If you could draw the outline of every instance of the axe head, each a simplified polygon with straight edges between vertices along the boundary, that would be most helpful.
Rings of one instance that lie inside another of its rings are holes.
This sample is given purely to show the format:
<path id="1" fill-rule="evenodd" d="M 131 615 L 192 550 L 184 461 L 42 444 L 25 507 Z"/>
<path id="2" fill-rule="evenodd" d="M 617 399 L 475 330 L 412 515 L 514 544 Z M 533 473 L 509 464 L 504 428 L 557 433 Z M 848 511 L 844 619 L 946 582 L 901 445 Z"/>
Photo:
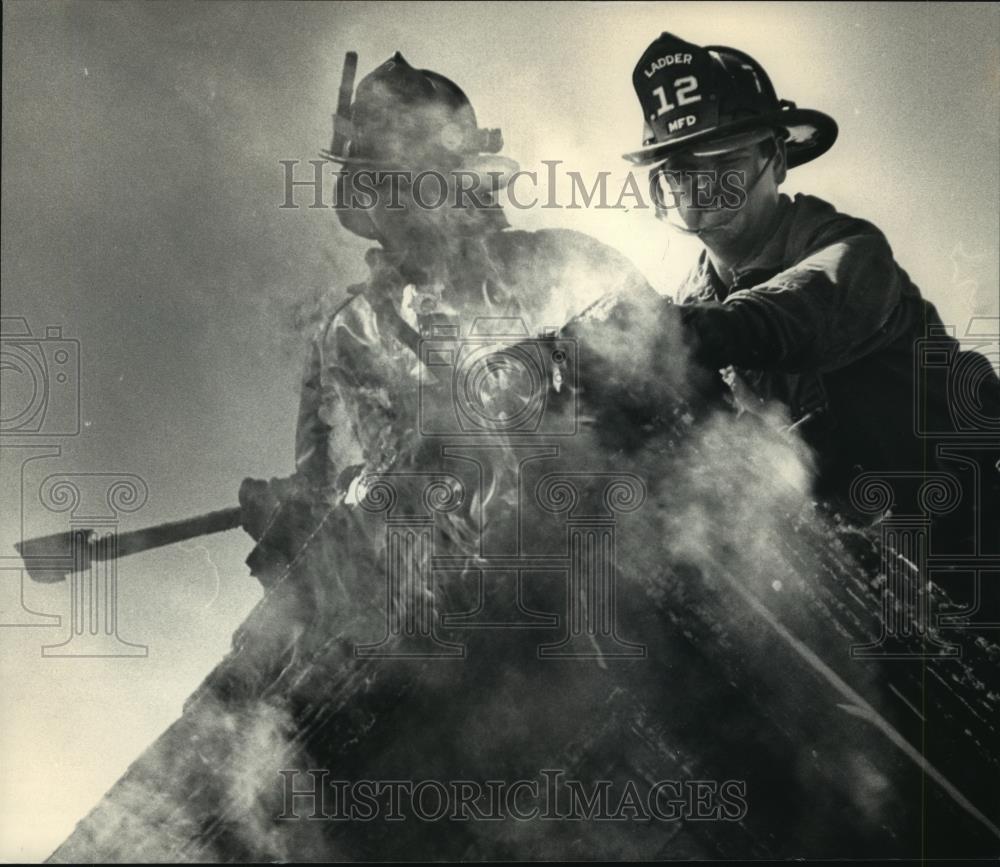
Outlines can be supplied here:
<path id="1" fill-rule="evenodd" d="M 32 580 L 42 583 L 55 583 L 66 579 L 69 574 L 89 569 L 92 557 L 91 536 L 92 531 L 79 529 L 26 540 L 15 544 L 15 548 L 22 557 L 25 569 Z"/>

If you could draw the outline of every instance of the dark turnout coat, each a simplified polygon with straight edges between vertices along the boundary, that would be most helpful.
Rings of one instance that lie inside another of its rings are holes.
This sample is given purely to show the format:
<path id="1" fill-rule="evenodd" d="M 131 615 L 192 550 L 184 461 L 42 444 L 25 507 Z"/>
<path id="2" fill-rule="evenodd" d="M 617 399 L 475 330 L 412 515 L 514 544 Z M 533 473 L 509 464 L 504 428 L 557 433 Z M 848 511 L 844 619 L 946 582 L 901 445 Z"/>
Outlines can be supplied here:
<path id="1" fill-rule="evenodd" d="M 780 197 L 781 217 L 776 231 L 747 265 L 723 281 L 704 252 L 682 287 L 680 297 L 702 359 L 717 368 L 732 365 L 749 392 L 762 402 L 776 401 L 787 408 L 789 424 L 800 423 L 799 430 L 818 456 L 821 490 L 843 494 L 859 472 L 929 472 L 942 467 L 937 448 L 941 443 L 979 437 L 995 428 L 1000 412 L 1000 382 L 983 355 L 961 351 L 935 309 L 896 261 L 884 234 L 870 222 L 840 213 L 816 197 L 801 195 Z M 965 382 L 964 394 L 954 394 L 956 381 Z M 964 377 L 953 376 L 958 366 L 966 370 Z M 989 472 L 991 461 L 983 460 L 983 470 Z M 986 488 L 997 483 L 985 478 Z"/>

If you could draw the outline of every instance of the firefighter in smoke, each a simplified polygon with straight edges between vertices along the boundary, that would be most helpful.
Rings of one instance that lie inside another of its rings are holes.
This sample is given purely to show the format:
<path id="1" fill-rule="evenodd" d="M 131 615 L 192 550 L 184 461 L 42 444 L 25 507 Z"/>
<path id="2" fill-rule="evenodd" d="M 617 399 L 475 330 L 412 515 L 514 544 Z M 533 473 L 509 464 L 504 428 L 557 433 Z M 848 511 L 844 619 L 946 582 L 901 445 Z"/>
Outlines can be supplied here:
<path id="1" fill-rule="evenodd" d="M 822 156 L 835 142 L 839 130 L 832 117 L 779 99 L 763 67 L 744 52 L 721 46 L 700 47 L 665 32 L 648 46 L 633 70 L 633 83 L 645 118 L 643 147 L 624 156 L 636 166 L 650 166 L 650 185 L 659 216 L 681 232 L 696 235 L 705 248 L 680 290 L 678 308 L 692 352 L 706 365 L 722 371 L 741 409 L 779 413 L 779 424 L 796 428 L 816 456 L 819 493 L 846 507 L 851 482 L 861 471 L 922 472 L 939 463 L 933 442 L 917 435 L 915 424 L 932 431 L 954 430 L 948 400 L 971 399 L 984 423 L 1000 437 L 1000 382 L 984 356 L 959 352 L 957 343 L 945 334 L 938 313 L 895 260 L 883 232 L 869 222 L 842 214 L 824 200 L 808 195 L 787 196 L 779 191 L 788 170 Z M 949 395 L 940 380 L 920 375 L 915 357 L 918 341 L 939 330 L 940 349 L 966 366 L 966 395 Z M 984 516 L 996 513 L 1000 441 L 994 454 L 981 462 Z M 974 533 L 975 519 L 966 512 L 965 529 Z M 734 198 L 734 177 L 742 181 Z"/>
<path id="2" fill-rule="evenodd" d="M 517 164 L 496 154 L 503 145 L 499 130 L 481 129 L 465 92 L 444 76 L 412 67 L 398 53 L 360 81 L 349 109 L 338 112 L 339 132 L 327 158 L 342 166 L 337 215 L 344 228 L 375 243 L 367 255 L 370 279 L 347 290 L 347 297 L 315 333 L 306 365 L 296 439 L 296 473 L 288 479 L 245 480 L 240 493 L 245 528 L 258 542 L 247 563 L 266 587 L 285 575 L 301 551 L 331 537 L 331 566 L 300 571 L 336 573 L 340 584 L 345 569 L 356 573 L 370 567 L 370 539 L 353 524 L 366 476 L 428 466 L 428 442 L 418 431 L 419 339 L 431 326 L 450 325 L 465 336 L 477 318 L 514 323 L 528 340 L 544 328 L 563 324 L 543 320 L 581 289 L 581 279 L 604 291 L 659 299 L 633 266 L 619 254 L 584 234 L 564 230 L 518 231 L 510 229 L 496 196 Z M 426 207 L 427 201 L 442 198 L 431 188 L 441 176 L 449 180 L 445 207 Z M 422 171 L 435 173 L 422 192 L 411 183 Z M 355 575 L 357 582 L 378 586 L 372 576 Z M 359 190 L 376 191 L 366 202 L 354 194 Z M 343 604 L 339 599 L 316 605 L 333 609 Z"/>

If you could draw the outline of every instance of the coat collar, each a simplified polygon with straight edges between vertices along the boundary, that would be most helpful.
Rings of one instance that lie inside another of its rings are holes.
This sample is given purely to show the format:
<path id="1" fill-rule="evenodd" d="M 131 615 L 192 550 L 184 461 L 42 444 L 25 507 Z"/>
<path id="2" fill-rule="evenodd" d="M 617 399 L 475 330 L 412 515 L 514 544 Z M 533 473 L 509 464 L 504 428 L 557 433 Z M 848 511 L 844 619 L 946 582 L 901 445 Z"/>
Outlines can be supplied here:
<path id="1" fill-rule="evenodd" d="M 789 240 L 793 226 L 801 209 L 801 197 L 797 196 L 794 202 L 785 194 L 779 194 L 779 217 L 775 230 L 763 240 L 761 246 L 739 267 L 731 272 L 728 280 L 724 280 L 716 271 L 704 249 L 699 256 L 697 263 L 682 288 L 680 295 L 682 301 L 722 301 L 732 291 L 739 288 L 745 288 L 787 268 Z"/>

